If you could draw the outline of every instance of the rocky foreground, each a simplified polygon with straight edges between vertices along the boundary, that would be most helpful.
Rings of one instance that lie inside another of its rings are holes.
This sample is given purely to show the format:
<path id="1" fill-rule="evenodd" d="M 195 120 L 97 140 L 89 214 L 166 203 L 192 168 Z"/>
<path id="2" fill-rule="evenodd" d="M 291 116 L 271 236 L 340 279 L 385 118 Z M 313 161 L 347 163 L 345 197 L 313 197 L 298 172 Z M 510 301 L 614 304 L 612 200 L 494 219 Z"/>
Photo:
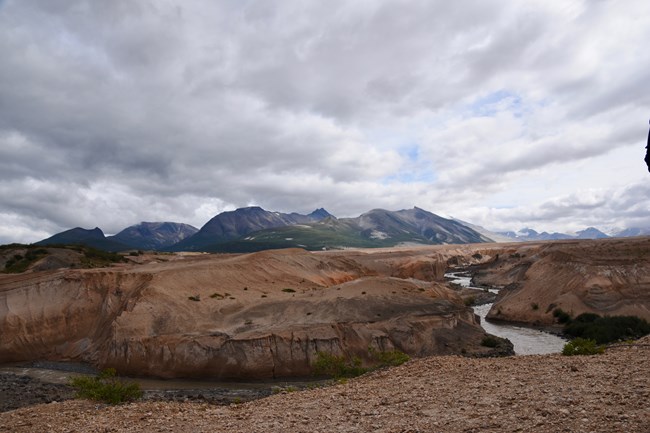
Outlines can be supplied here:
<path id="1" fill-rule="evenodd" d="M 276 395 L 261 400 L 227 406 L 214 406 L 202 403 L 176 403 L 146 402 L 114 407 L 83 401 L 71 401 L 34 406 L 0 414 L 0 432 L 258 432 L 279 431 L 306 432 L 552 432 L 650 432 L 650 339 L 646 337 L 633 345 L 609 348 L 604 355 L 569 357 L 558 355 L 543 355 L 488 359 L 473 359 L 454 356 L 433 357 L 414 360 L 400 367 L 376 372 L 336 386 Z"/>

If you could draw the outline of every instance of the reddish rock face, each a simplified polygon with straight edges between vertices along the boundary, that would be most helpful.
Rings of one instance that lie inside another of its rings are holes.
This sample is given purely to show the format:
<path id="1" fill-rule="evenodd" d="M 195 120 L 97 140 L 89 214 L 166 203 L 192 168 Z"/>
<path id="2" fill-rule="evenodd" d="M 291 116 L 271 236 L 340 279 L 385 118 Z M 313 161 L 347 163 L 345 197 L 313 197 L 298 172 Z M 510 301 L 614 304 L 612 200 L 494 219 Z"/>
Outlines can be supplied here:
<path id="1" fill-rule="evenodd" d="M 172 255 L 153 257 L 150 264 L 109 269 L 36 272 L 0 277 L 0 362 L 43 359 L 85 361 L 100 367 L 115 367 L 123 374 L 166 377 L 265 378 L 309 375 L 317 351 L 358 357 L 369 362 L 369 347 L 379 350 L 400 350 L 415 356 L 466 352 L 480 354 L 489 350 L 480 346 L 484 333 L 473 314 L 453 292 L 440 283 L 410 278 L 419 277 L 430 280 L 440 277 L 444 268 L 421 251 L 419 260 L 403 254 L 320 254 L 295 249 L 236 256 L 201 255 L 197 256 Z M 394 272 L 404 278 L 390 277 Z"/>
<path id="2" fill-rule="evenodd" d="M 573 316 L 588 312 L 603 315 L 630 315 L 650 320 L 650 238 L 632 238 L 628 239 L 562 241 L 533 245 L 523 245 L 519 248 L 486 265 L 476 273 L 474 280 L 478 283 L 505 287 L 487 317 L 495 319 L 536 324 L 549 325 L 554 323 L 553 310 L 559 308 Z"/>

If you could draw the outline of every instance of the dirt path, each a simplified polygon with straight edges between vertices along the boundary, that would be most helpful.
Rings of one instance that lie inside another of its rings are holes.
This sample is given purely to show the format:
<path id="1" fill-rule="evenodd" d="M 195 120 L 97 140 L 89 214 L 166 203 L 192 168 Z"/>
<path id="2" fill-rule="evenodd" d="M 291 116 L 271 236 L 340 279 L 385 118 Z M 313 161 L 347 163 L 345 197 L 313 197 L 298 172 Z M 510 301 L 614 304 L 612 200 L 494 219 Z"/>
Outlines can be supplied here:
<path id="1" fill-rule="evenodd" d="M 415 360 L 397 368 L 381 371 L 332 387 L 277 395 L 248 403 L 221 407 L 198 403 L 175 403 L 147 402 L 115 407 L 108 407 L 89 402 L 71 401 L 41 405 L 0 414 L 0 432 L 258 432 L 279 431 L 306 432 L 537 432 L 613 432 L 650 433 L 650 337 L 645 337 L 643 346 L 612 348 L 603 355 L 587 357 L 564 357 L 560 355 L 525 356 L 496 359 L 473 359 L 450 356 Z"/>

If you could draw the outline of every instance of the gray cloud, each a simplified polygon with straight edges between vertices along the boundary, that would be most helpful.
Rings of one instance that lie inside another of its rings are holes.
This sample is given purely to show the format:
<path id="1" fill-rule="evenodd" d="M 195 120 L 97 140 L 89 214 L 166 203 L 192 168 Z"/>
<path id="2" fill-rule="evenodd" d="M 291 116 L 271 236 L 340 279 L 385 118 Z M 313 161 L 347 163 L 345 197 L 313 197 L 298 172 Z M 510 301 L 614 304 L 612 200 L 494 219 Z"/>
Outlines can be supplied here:
<path id="1" fill-rule="evenodd" d="M 643 90 L 650 61 L 647 49 L 650 7 L 641 1 L 628 1 L 624 9 L 612 1 L 568 3 L 485 1 L 262 2 L 204 2 L 56 1 L 0 2 L 0 227 L 0 242 L 38 240 L 44 234 L 76 226 L 99 226 L 110 233 L 142 220 L 176 220 L 200 226 L 216 212 L 255 203 L 276 210 L 307 212 L 321 206 L 345 217 L 376 207 L 399 208 L 417 205 L 435 212 L 474 215 L 501 206 L 505 196 L 518 214 L 488 211 L 496 224 L 527 222 L 567 227 L 563 206 L 549 197 L 571 196 L 571 185 L 535 189 L 536 202 L 549 205 L 528 213 L 529 199 L 514 193 L 522 182 L 546 183 L 548 179 L 575 170 L 617 199 L 605 215 L 573 204 L 570 208 L 601 216 L 609 224 L 622 226 L 640 219 L 626 200 L 628 184 L 638 184 L 641 174 L 625 168 L 615 183 L 608 183 L 599 172 L 605 158 L 621 161 L 643 137 L 650 99 Z"/>

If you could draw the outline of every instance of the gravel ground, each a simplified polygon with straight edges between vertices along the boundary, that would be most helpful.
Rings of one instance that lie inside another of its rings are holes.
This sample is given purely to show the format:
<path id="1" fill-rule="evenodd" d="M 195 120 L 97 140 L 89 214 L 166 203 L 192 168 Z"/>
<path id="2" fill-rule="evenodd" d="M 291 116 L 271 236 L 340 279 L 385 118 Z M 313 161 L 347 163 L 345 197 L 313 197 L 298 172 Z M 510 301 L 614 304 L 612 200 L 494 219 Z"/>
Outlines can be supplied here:
<path id="1" fill-rule="evenodd" d="M 68 386 L 59 384 L 47 383 L 41 381 L 27 376 L 21 376 L 9 373 L 0 373 L 0 412 L 3 412 L 27 406 L 43 403 L 49 403 L 55 401 L 61 401 L 74 398 L 74 391 Z"/>
<path id="2" fill-rule="evenodd" d="M 475 359 L 452 356 L 414 360 L 394 369 L 379 371 L 336 386 L 281 394 L 246 403 L 221 406 L 192 402 L 144 402 L 112 407 L 84 401 L 69 401 L 32 406 L 0 414 L 0 432 L 267 432 L 271 431 L 312 432 L 555 432 L 605 432 L 650 433 L 650 338 L 646 337 L 635 346 L 610 348 L 604 355 L 594 356 L 564 357 L 560 355 L 539 355 L 489 359 Z"/>

